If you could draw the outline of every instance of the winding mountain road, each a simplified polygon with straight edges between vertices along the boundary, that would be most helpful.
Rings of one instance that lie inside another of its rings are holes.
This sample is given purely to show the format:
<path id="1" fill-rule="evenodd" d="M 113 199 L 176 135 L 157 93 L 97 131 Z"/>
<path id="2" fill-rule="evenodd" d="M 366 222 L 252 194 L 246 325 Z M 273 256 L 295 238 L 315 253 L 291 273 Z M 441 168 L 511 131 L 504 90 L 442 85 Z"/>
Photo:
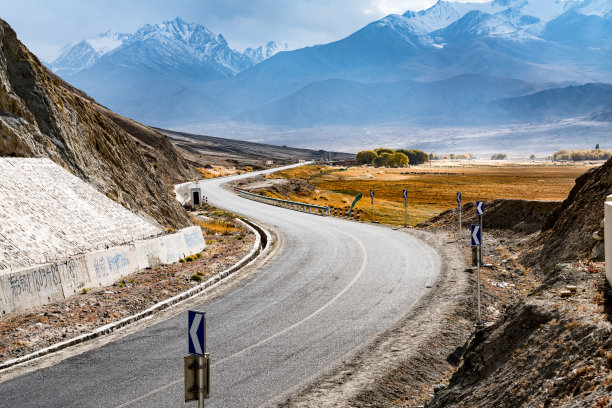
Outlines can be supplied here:
<path id="1" fill-rule="evenodd" d="M 202 181 L 203 192 L 211 204 L 248 216 L 273 228 L 282 239 L 277 254 L 246 281 L 195 308 L 207 312 L 207 349 L 211 356 L 211 397 L 206 402 L 206 407 L 228 408 L 269 406 L 361 348 L 404 316 L 435 279 L 440 269 L 441 260 L 434 249 L 407 233 L 372 225 L 293 211 L 244 199 L 222 188 L 221 184 L 244 176 Z M 183 356 L 187 354 L 186 312 L 90 351 L 69 358 L 58 364 L 0 383 L 0 406 L 5 407 L 158 407 L 195 406 L 183 402 Z"/>

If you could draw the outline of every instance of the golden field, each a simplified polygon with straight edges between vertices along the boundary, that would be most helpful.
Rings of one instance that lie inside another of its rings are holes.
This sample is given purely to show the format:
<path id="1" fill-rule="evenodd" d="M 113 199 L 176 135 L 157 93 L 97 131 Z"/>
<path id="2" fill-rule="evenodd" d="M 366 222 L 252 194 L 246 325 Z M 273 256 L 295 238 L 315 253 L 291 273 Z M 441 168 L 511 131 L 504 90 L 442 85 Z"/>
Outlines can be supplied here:
<path id="1" fill-rule="evenodd" d="M 400 225 L 404 224 L 404 212 L 402 189 L 408 189 L 407 209 L 409 225 L 415 225 L 451 208 L 456 208 L 456 193 L 460 191 L 463 197 L 463 202 L 486 201 L 500 198 L 551 201 L 565 199 L 573 186 L 576 178 L 595 165 L 530 165 L 504 164 L 459 165 L 451 164 L 444 166 L 438 163 L 434 166 L 426 165 L 407 168 L 386 169 L 367 167 L 352 167 L 345 169 L 338 167 L 304 166 L 268 176 L 272 178 L 304 179 L 317 188 L 313 193 L 289 189 L 287 194 L 272 194 L 277 197 L 319 205 L 348 209 L 356 193 L 360 192 L 364 195 L 355 208 L 362 210 L 362 220 L 371 220 L 372 210 L 369 193 L 372 188 L 375 192 L 374 208 L 376 220 L 385 223 Z"/>

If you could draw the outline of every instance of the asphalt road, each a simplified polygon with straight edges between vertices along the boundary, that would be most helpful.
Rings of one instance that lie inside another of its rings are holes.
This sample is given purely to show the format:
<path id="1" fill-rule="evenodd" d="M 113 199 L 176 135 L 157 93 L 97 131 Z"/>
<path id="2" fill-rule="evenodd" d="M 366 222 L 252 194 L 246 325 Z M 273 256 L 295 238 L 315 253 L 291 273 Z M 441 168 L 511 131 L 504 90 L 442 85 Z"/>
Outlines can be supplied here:
<path id="1" fill-rule="evenodd" d="M 282 246 L 275 257 L 244 283 L 197 307 L 207 314 L 207 350 L 211 356 L 211 396 L 205 407 L 249 407 L 268 406 L 356 351 L 401 319 L 435 279 L 440 269 L 440 258 L 431 247 L 408 234 L 387 228 L 298 212 L 240 198 L 219 186 L 226 179 L 205 181 L 202 190 L 212 204 L 249 216 L 274 228 L 282 238 Z M 195 406 L 195 401 L 185 405 L 183 391 L 183 358 L 187 353 L 187 312 L 88 352 L 69 358 L 58 364 L 0 384 L 0 405 L 4 407 L 162 407 Z"/>

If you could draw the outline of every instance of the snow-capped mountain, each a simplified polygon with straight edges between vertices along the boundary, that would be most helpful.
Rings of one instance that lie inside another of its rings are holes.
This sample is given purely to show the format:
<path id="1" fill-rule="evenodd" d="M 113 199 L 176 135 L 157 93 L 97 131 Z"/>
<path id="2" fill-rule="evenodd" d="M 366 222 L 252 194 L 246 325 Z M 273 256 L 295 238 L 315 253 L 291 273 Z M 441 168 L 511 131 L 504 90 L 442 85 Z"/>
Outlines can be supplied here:
<path id="1" fill-rule="evenodd" d="M 289 47 L 287 43 L 282 44 L 274 41 L 269 41 L 265 46 L 261 46 L 254 48 L 249 47 L 244 51 L 244 55 L 251 59 L 255 64 L 260 62 L 266 59 L 271 57 L 279 52 L 284 51 L 288 51 Z"/>
<path id="2" fill-rule="evenodd" d="M 61 76 L 68 76 L 92 65 L 104 55 L 110 52 L 124 43 L 130 35 L 108 31 L 93 39 L 87 40 L 83 40 L 75 44 L 70 44 L 66 46 L 61 54 L 51 65 L 52 70 Z"/>
<path id="3" fill-rule="evenodd" d="M 58 75 L 69 77 L 92 66 L 104 58 L 112 58 L 119 63 L 145 65 L 155 69 L 166 65 L 173 66 L 184 63 L 188 66 L 203 64 L 223 77 L 233 75 L 266 59 L 278 52 L 288 48 L 287 44 L 281 44 L 271 41 L 265 47 L 249 48 L 243 53 L 231 49 L 223 35 L 214 33 L 201 24 L 187 23 L 181 17 L 158 24 L 148 24 L 138 30 L 133 34 L 124 34 L 109 32 L 104 33 L 95 38 L 67 46 L 64 51 L 50 66 Z M 134 48 L 139 48 L 138 60 L 126 60 L 122 54 L 128 54 L 130 58 L 134 56 Z M 143 52 L 144 47 L 151 51 L 150 56 Z"/>
<path id="4" fill-rule="evenodd" d="M 125 115 L 160 127 L 228 120 L 266 125 L 303 126 L 327 124 L 348 125 L 353 123 L 394 122 L 428 124 L 488 123 L 500 118 L 483 108 L 502 98 L 521 98 L 532 93 L 588 83 L 612 83 L 612 0 L 493 0 L 487 3 L 466 3 L 439 1 L 427 10 L 386 16 L 335 42 L 288 51 L 287 46 L 273 42 L 241 53 L 231 49 L 224 38 L 200 25 L 187 23 L 180 19 L 144 27 L 103 52 L 88 42 L 66 55 L 77 61 L 78 50 L 83 49 L 82 69 L 73 71 L 68 79 L 104 104 Z M 602 99 L 585 97 L 596 91 L 597 87 L 584 87 L 585 111 L 592 108 L 588 103 Z M 520 120 L 515 109 L 511 120 Z M 559 92 L 561 98 L 572 92 Z"/>

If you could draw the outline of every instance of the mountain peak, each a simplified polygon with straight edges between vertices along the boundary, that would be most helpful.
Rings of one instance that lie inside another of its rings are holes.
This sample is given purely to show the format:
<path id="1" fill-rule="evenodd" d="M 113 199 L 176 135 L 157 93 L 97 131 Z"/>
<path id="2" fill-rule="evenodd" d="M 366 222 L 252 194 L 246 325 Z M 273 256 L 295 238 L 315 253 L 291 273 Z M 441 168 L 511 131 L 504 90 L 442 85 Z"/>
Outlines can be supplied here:
<path id="1" fill-rule="evenodd" d="M 272 41 L 265 45 L 255 49 L 249 48 L 243 54 L 231 49 L 223 35 L 214 33 L 202 24 L 188 22 L 179 16 L 172 19 L 166 20 L 161 23 L 144 25 L 133 34 L 124 34 L 107 31 L 94 38 L 70 45 L 50 66 L 60 76 L 70 76 L 90 67 L 102 59 L 121 52 L 138 48 L 139 63 L 145 66 L 159 66 L 163 64 L 160 58 L 168 58 L 167 63 L 177 68 L 181 64 L 200 67 L 196 71 L 201 69 L 209 73 L 216 72 L 212 76 L 231 76 L 268 58 L 280 51 L 288 50 L 288 45 Z M 117 56 L 116 60 L 118 61 L 123 57 Z M 208 68 L 203 67 L 210 64 Z"/>

